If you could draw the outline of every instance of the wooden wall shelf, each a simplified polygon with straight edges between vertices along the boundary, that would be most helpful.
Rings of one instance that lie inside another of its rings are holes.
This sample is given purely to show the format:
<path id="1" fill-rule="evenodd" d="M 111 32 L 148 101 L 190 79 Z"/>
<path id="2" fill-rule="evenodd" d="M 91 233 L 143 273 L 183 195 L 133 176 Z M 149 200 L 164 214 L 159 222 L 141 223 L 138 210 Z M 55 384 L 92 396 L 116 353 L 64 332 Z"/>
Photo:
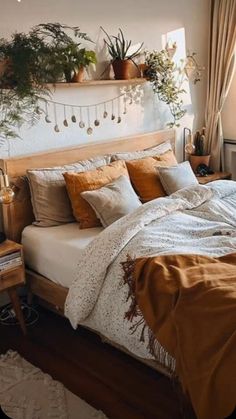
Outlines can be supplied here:
<path id="1" fill-rule="evenodd" d="M 146 83 L 147 80 L 144 78 L 133 78 L 135 79 L 123 80 L 86 80 L 80 83 L 69 83 L 63 82 L 52 84 L 47 84 L 48 86 L 57 88 L 60 87 L 68 87 L 79 88 L 87 86 L 94 86 L 115 85 L 135 85 L 142 84 Z"/>

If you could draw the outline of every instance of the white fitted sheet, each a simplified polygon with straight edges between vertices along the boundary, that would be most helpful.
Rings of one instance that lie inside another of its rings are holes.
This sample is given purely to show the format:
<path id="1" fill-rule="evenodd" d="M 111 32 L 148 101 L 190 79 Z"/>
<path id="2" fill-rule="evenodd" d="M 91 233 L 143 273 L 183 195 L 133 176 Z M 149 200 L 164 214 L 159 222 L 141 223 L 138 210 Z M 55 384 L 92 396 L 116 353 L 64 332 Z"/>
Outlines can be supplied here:
<path id="1" fill-rule="evenodd" d="M 31 225 L 26 227 L 22 234 L 22 242 L 24 250 L 25 261 L 28 267 L 56 283 L 68 288 L 71 284 L 75 276 L 78 256 L 80 251 L 85 248 L 87 244 L 91 242 L 104 228 L 100 227 L 80 230 L 77 222 L 64 225 L 44 228 Z"/>

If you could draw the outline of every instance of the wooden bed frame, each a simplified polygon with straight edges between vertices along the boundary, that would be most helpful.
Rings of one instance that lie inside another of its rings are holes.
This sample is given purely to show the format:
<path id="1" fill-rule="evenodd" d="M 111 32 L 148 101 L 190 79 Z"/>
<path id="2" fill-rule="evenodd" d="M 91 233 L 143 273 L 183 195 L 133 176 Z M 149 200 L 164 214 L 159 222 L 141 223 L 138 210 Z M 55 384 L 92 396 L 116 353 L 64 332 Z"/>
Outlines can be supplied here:
<path id="1" fill-rule="evenodd" d="M 47 152 L 0 160 L 0 167 L 8 174 L 10 181 L 15 193 L 15 198 L 12 204 L 2 205 L 2 219 L 4 232 L 8 238 L 17 242 L 21 242 L 21 235 L 24 228 L 32 223 L 34 219 L 30 197 L 30 193 L 26 174 L 27 170 L 35 168 L 59 166 L 72 163 L 79 160 L 88 159 L 95 156 L 125 151 L 129 151 L 144 150 L 162 143 L 168 140 L 172 143 L 173 150 L 175 148 L 176 134 L 174 130 L 163 130 L 139 135 L 121 138 L 114 140 L 97 142 L 68 148 L 52 150 Z M 64 305 L 68 289 L 51 281 L 33 270 L 26 269 L 26 276 L 29 292 L 33 295 L 39 297 L 40 301 L 59 313 L 64 315 Z"/>

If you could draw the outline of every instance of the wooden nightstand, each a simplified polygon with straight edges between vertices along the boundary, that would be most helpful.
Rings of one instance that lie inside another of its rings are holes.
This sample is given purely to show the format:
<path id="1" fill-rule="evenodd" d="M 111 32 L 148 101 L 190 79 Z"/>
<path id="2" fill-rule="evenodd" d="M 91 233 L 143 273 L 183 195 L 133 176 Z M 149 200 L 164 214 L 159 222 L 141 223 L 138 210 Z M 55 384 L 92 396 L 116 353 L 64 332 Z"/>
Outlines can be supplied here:
<path id="1" fill-rule="evenodd" d="M 197 177 L 198 182 L 201 184 L 206 184 L 210 182 L 218 180 L 222 180 L 226 179 L 230 180 L 232 175 L 228 172 L 215 172 L 214 174 L 206 176 L 201 177 Z"/>
<path id="2" fill-rule="evenodd" d="M 20 324 L 22 330 L 25 335 L 26 333 L 26 328 L 17 291 L 17 287 L 23 286 L 25 283 L 25 272 L 23 254 L 23 250 L 22 245 L 9 240 L 7 240 L 0 244 L 0 292 L 6 291 L 8 294 L 10 299 L 17 318 Z"/>

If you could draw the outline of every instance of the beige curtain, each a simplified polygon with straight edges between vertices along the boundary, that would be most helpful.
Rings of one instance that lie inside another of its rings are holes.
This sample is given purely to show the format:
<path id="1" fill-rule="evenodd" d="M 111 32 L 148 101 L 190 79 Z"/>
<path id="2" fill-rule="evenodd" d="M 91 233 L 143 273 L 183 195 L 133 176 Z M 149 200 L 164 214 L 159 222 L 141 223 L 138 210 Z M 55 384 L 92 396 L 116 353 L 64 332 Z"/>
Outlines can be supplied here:
<path id="1" fill-rule="evenodd" d="M 211 166 L 215 171 L 220 170 L 223 164 L 223 134 L 222 129 L 221 114 L 224 102 L 227 96 L 233 75 L 235 63 L 236 25 L 236 0 L 211 0 L 210 31 L 210 38 L 208 70 L 207 102 L 206 105 L 206 122 L 207 150 L 211 156 Z"/>

